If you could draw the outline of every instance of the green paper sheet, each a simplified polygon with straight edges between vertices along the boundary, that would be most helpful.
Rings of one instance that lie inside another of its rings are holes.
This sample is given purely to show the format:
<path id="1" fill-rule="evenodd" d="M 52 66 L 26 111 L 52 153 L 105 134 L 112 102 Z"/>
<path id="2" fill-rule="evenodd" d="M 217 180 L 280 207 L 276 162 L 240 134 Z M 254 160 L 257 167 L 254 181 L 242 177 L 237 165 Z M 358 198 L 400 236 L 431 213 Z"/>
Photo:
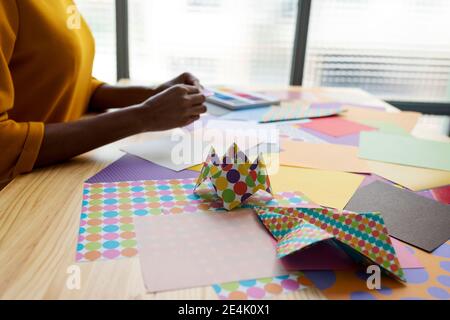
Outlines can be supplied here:
<path id="1" fill-rule="evenodd" d="M 363 132 L 360 137 L 360 146 L 359 157 L 365 159 L 412 166 L 450 171 L 450 143 L 440 142 L 418 139 L 411 136 L 398 135 L 379 132 Z"/>

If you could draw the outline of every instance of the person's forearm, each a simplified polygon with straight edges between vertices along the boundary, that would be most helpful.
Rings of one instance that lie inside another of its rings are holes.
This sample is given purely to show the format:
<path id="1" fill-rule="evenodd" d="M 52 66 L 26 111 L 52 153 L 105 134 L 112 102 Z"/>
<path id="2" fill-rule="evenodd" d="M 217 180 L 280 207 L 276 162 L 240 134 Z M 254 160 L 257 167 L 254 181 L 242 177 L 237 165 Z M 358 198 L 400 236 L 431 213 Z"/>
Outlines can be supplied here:
<path id="1" fill-rule="evenodd" d="M 153 96 L 176 85 L 182 84 L 194 86 L 201 90 L 202 87 L 198 78 L 189 73 L 183 73 L 177 77 L 158 86 L 156 88 L 132 86 L 128 87 L 113 86 L 106 84 L 99 86 L 93 94 L 90 100 L 89 107 L 89 112 L 103 112 L 108 109 L 122 108 L 142 103 L 143 102 Z"/>
<path id="2" fill-rule="evenodd" d="M 145 101 L 134 106 L 69 123 L 45 124 L 45 132 L 39 155 L 34 167 L 42 167 L 60 162 L 137 133 L 153 131 L 163 131 L 186 126 L 199 119 L 201 114 L 207 111 L 204 105 L 205 97 L 197 87 L 186 85 L 176 85 Z"/>
<path id="3" fill-rule="evenodd" d="M 139 122 L 140 118 L 138 114 L 139 110 L 138 106 L 116 111 L 116 112 L 107 113 L 73 122 L 67 123 L 47 124 L 45 127 L 45 132 L 39 155 L 36 162 L 35 167 L 41 167 L 57 163 L 69 159 L 99 147 L 138 133 L 143 132 L 142 123 Z"/>
<path id="4" fill-rule="evenodd" d="M 113 86 L 105 84 L 97 88 L 97 89 L 92 96 L 89 105 L 89 112 L 103 112 L 108 109 L 123 108 L 141 103 L 157 93 L 157 90 L 149 87 L 136 87 L 138 86 L 127 87 Z"/>

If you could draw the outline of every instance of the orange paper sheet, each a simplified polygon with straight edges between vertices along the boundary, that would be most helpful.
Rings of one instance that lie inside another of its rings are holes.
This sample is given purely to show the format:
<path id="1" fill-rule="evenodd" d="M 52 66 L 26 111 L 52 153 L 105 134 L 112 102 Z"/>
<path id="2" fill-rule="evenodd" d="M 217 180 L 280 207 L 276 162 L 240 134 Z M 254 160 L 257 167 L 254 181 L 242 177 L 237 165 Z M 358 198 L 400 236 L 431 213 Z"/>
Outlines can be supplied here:
<path id="1" fill-rule="evenodd" d="M 381 121 L 395 125 L 399 126 L 409 132 L 413 130 L 422 114 L 415 112 L 402 112 L 392 113 L 375 110 L 371 110 L 366 108 L 360 108 L 352 106 L 342 106 L 346 111 L 342 115 L 345 119 L 357 122 L 363 123 L 368 120 L 371 121 Z"/>
<path id="2" fill-rule="evenodd" d="M 299 167 L 356 173 L 370 173 L 370 169 L 366 160 L 360 159 L 358 157 L 358 148 L 350 146 L 327 144 L 317 144 L 286 140 L 282 140 L 282 150 L 280 154 L 280 165 Z"/>

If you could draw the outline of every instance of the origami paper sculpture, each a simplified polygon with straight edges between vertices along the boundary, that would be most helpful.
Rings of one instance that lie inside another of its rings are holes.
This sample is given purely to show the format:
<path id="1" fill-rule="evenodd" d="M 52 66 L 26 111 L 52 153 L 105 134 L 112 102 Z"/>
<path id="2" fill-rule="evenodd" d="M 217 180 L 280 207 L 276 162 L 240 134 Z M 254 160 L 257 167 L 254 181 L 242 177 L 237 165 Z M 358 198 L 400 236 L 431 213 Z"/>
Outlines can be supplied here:
<path id="1" fill-rule="evenodd" d="M 226 210 L 232 210 L 242 205 L 251 197 L 260 191 L 264 191 L 271 196 L 268 200 L 272 200 L 272 190 L 270 185 L 270 181 L 265 164 L 261 155 L 256 159 L 254 163 L 249 162 L 248 157 L 240 150 L 236 144 L 233 144 L 223 158 L 222 164 L 213 147 L 209 155 L 204 164 L 194 190 L 196 193 L 198 188 L 203 182 L 209 178 L 217 194 L 223 201 L 223 205 Z"/>
<path id="2" fill-rule="evenodd" d="M 296 252 L 310 247 L 320 242 L 326 241 L 341 248 L 359 263 L 371 265 L 377 264 L 382 271 L 398 280 L 405 281 L 404 273 L 399 263 L 394 247 L 393 247 L 382 217 L 379 213 L 357 213 L 346 211 L 340 211 L 321 208 L 291 208 L 269 207 L 254 207 L 260 219 L 278 242 L 277 247 L 277 256 L 282 258 Z"/>

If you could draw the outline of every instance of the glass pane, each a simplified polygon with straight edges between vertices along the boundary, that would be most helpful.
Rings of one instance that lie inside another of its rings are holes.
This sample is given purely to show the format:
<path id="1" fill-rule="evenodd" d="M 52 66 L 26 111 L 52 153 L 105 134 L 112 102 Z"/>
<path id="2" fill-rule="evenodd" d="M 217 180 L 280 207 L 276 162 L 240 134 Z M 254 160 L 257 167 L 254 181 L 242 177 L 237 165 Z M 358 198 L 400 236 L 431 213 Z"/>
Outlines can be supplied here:
<path id="1" fill-rule="evenodd" d="M 297 0 L 173 0 L 169 1 L 153 0 L 130 0 L 130 71 L 132 80 L 155 82 L 166 80 L 185 71 L 189 71 L 197 75 L 203 83 L 212 84 L 253 85 L 262 84 L 288 84 L 289 80 L 296 18 Z"/>
<path id="2" fill-rule="evenodd" d="M 415 101 L 450 101 L 450 0 L 320 0 L 312 2 L 312 8 L 306 62 L 304 85 L 312 86 L 358 87 L 385 99 Z"/>
<path id="3" fill-rule="evenodd" d="M 81 13 L 89 25 L 94 35 L 96 42 L 96 53 L 93 72 L 94 76 L 100 80 L 110 82 L 116 82 L 116 36 L 115 13 L 115 0 L 76 0 L 76 3 Z"/>

